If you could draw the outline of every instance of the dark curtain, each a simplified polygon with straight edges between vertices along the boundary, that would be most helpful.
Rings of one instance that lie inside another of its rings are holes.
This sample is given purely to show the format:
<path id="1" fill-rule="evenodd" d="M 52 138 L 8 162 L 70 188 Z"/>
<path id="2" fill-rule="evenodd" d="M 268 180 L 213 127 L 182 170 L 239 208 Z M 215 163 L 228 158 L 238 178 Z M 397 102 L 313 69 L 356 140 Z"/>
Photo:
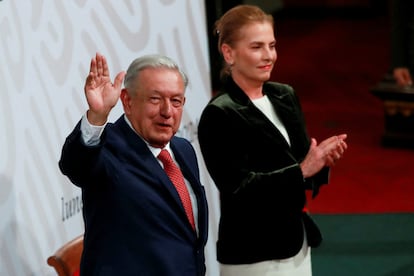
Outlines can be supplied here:
<path id="1" fill-rule="evenodd" d="M 211 85 L 213 94 L 219 88 L 220 82 L 220 71 L 222 67 L 222 59 L 218 51 L 217 44 L 217 37 L 213 34 L 214 24 L 217 19 L 221 16 L 228 10 L 233 7 L 237 5 L 242 4 L 243 0 L 205 0 L 206 13 L 207 17 L 207 31 L 209 47 L 209 54 L 211 73 Z"/>

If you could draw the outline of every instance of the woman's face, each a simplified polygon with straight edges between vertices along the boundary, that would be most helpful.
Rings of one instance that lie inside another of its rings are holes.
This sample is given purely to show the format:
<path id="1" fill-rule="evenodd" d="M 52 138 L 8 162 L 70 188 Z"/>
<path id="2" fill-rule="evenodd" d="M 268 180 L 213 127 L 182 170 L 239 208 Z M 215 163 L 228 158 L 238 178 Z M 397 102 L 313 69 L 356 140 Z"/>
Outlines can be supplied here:
<path id="1" fill-rule="evenodd" d="M 261 23 L 257 22 L 244 26 L 244 28 L 240 30 L 239 37 L 240 39 L 234 43 L 232 47 L 226 44 L 223 44 L 222 49 L 223 55 L 227 63 L 231 65 L 232 75 L 233 79 L 240 79 L 249 82 L 257 82 L 262 83 L 266 81 L 270 78 L 273 67 L 277 58 L 276 48 L 275 47 L 276 41 L 274 36 L 274 32 L 272 24 L 265 22 Z"/>

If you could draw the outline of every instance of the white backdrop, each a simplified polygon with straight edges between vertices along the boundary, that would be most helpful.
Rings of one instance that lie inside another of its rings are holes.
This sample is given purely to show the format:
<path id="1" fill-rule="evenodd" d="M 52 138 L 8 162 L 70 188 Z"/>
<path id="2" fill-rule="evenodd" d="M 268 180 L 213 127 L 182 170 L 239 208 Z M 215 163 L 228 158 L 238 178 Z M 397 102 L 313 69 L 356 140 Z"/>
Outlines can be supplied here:
<path id="1" fill-rule="evenodd" d="M 218 276 L 218 268 L 215 258 L 215 247 L 218 212 L 218 201 L 217 192 L 206 171 L 198 148 L 196 128 L 200 113 L 210 97 L 210 84 L 204 0 L 127 0 L 121 1 L 99 0 L 76 0 L 66 1 L 44 0 L 0 0 L 0 217 L 0 275 L 55 275 L 54 270 L 45 261 L 59 246 L 83 232 L 80 198 L 80 190 L 74 186 L 60 173 L 57 163 L 64 140 L 85 111 L 87 106 L 83 93 L 83 83 L 87 74 L 91 57 L 97 52 L 104 54 L 108 60 L 112 78 L 121 70 L 125 70 L 133 59 L 144 54 L 159 53 L 167 55 L 176 60 L 189 75 L 190 83 L 186 93 L 187 98 L 180 135 L 191 140 L 198 152 L 203 184 L 207 189 L 210 212 L 210 230 L 207 248 L 207 275 Z M 119 103 L 111 115 L 111 120 L 115 119 L 123 112 Z"/>

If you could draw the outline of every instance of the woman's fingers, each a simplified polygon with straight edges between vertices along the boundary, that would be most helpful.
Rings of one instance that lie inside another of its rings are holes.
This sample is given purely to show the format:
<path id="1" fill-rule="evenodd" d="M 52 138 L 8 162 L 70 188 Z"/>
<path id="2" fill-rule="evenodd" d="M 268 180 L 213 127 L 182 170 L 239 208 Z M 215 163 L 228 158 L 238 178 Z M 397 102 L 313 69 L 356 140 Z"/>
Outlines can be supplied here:
<path id="1" fill-rule="evenodd" d="M 318 146 L 323 153 L 322 156 L 324 156 L 325 161 L 327 166 L 333 166 L 342 156 L 347 148 L 347 144 L 344 140 L 347 138 L 347 134 L 339 134 L 341 135 L 332 136 L 321 142 Z"/>

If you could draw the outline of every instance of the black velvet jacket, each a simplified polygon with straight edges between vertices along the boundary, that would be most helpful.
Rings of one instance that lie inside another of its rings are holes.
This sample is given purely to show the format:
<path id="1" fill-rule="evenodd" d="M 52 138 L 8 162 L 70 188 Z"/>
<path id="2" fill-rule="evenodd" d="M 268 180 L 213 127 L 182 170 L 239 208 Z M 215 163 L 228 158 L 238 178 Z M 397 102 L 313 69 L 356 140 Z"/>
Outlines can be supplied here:
<path id="1" fill-rule="evenodd" d="M 321 185 L 328 182 L 329 168 L 323 169 L 317 176 L 304 180 L 299 164 L 308 152 L 310 142 L 299 102 L 292 88 L 288 85 L 271 82 L 265 83 L 263 90 L 286 128 L 291 142 L 291 147 L 276 127 L 251 101 L 245 93 L 229 78 L 217 96 L 212 99 L 203 111 L 198 128 L 199 142 L 206 166 L 220 193 L 221 213 L 217 245 L 217 257 L 219 262 L 229 264 L 241 264 L 257 262 L 266 260 L 287 258 L 295 255 L 301 248 L 304 236 L 303 225 L 305 226 L 308 242 L 312 246 L 318 246 L 322 240 L 318 227 L 303 210 L 306 200 L 305 189 L 312 189 L 315 197 Z"/>

